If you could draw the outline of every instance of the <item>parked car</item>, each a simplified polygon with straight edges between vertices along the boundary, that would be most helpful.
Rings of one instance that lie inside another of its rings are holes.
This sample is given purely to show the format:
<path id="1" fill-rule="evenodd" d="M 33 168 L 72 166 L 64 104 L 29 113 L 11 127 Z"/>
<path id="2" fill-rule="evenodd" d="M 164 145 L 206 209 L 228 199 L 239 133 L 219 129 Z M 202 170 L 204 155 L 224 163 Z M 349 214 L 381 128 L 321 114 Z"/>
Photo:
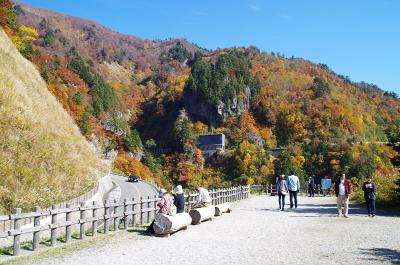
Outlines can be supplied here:
<path id="1" fill-rule="evenodd" d="M 139 182 L 140 178 L 139 176 L 135 175 L 133 175 L 133 174 L 128 177 L 128 182 Z"/>

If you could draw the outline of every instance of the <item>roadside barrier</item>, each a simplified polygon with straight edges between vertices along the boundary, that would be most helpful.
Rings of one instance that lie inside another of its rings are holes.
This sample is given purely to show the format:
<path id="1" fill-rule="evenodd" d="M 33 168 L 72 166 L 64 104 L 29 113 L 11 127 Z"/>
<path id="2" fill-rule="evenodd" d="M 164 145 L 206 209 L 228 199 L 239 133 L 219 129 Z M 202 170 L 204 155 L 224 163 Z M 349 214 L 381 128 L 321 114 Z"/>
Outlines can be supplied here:
<path id="1" fill-rule="evenodd" d="M 23 213 L 21 208 L 16 208 L 13 214 L 10 215 L 0 216 L 0 221 L 13 221 L 13 227 L 6 231 L 0 232 L 0 238 L 13 237 L 13 255 L 16 256 L 20 254 L 22 240 L 20 235 L 27 234 L 32 234 L 32 246 L 29 250 L 38 251 L 40 244 L 42 233 L 50 234 L 50 245 L 55 246 L 60 243 L 66 243 L 70 242 L 73 236 L 72 231 L 78 230 L 79 234 L 73 237 L 77 239 L 84 239 L 88 236 L 95 236 L 99 233 L 106 234 L 120 230 L 125 230 L 132 227 L 149 225 L 154 219 L 156 215 L 159 198 L 157 196 L 149 197 L 145 198 L 126 200 L 122 202 L 112 201 L 105 201 L 101 205 L 94 201 L 93 204 L 88 206 L 82 201 L 78 207 L 67 203 L 66 208 L 56 208 L 56 204 L 49 209 L 43 210 L 36 206 L 34 212 Z M 209 190 L 213 205 L 221 204 L 246 199 L 250 193 L 250 186 L 240 186 L 231 188 L 223 189 Z M 196 201 L 198 193 L 185 193 L 186 211 L 187 213 Z M 23 220 L 27 218 L 33 218 L 33 224 L 28 227 L 23 227 Z M 44 220 L 49 221 L 49 223 L 43 223 Z"/>

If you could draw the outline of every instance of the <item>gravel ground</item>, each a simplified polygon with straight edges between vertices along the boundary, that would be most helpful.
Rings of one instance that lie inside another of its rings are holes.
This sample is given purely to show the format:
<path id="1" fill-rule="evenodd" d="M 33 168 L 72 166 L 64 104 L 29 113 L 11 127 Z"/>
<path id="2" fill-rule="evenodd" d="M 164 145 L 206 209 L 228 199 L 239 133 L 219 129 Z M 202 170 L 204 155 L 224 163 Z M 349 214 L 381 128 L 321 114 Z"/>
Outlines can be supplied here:
<path id="1" fill-rule="evenodd" d="M 168 238 L 160 238 L 143 235 L 135 237 L 115 239 L 103 246 L 89 248 L 66 254 L 65 257 L 43 260 L 41 264 L 185 264 L 344 264 L 400 264 L 400 217 L 382 216 L 368 217 L 364 214 L 365 210 L 355 207 L 350 208 L 350 218 L 336 217 L 335 198 L 314 197 L 316 198 L 300 197 L 298 209 L 290 210 L 283 212 L 277 210 L 277 198 L 266 196 L 253 196 L 249 199 L 235 204 L 233 212 L 195 226 L 191 226 L 185 231 L 181 231 Z"/>

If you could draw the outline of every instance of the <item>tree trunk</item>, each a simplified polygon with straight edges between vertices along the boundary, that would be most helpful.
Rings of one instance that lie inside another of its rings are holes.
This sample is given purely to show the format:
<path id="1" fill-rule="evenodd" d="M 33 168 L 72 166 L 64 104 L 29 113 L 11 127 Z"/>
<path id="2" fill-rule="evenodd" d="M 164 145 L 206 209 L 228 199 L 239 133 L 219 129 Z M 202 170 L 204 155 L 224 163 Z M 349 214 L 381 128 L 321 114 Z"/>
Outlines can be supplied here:
<path id="1" fill-rule="evenodd" d="M 215 207 L 213 206 L 207 206 L 209 207 L 204 207 L 193 209 L 189 212 L 190 215 L 192 219 L 192 224 L 198 224 L 205 220 L 210 219 L 215 215 Z"/>
<path id="2" fill-rule="evenodd" d="M 192 220 L 189 214 L 187 213 L 180 213 L 173 216 L 157 213 L 155 217 L 155 222 L 153 226 L 154 230 L 156 234 L 168 234 L 173 233 L 181 229 L 186 227 L 191 224 Z"/>
<path id="3" fill-rule="evenodd" d="M 222 204 L 216 205 L 215 208 L 215 216 L 221 216 L 223 212 L 224 213 L 228 212 L 228 214 L 231 210 L 231 204 L 229 203 L 224 203 Z"/>

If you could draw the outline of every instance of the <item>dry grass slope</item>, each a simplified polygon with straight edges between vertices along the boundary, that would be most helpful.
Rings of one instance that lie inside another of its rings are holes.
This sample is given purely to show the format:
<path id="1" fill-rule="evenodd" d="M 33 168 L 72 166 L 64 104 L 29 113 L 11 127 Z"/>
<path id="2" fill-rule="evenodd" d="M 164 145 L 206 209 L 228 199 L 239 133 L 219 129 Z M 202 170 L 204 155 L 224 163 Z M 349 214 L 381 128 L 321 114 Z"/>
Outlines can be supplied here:
<path id="1" fill-rule="evenodd" d="M 34 205 L 46 206 L 52 203 L 59 202 L 79 195 L 91 189 L 95 184 L 98 177 L 106 170 L 106 166 L 97 158 L 71 118 L 48 90 L 39 73 L 30 62 L 23 58 L 3 31 L 0 28 L 0 186 L 0 212 L 7 212 L 18 205 L 28 208 Z"/>

